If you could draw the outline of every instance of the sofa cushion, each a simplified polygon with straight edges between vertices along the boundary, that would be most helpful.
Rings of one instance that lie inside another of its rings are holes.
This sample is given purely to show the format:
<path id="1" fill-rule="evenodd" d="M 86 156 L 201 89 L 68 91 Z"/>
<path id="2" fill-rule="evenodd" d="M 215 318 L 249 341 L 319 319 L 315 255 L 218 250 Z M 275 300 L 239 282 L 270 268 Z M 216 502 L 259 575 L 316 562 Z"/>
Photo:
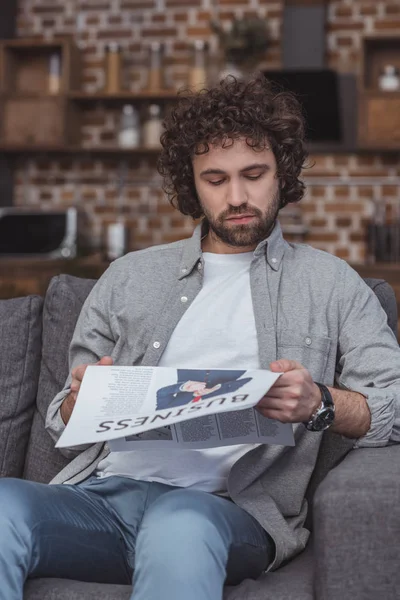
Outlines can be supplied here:
<path id="1" fill-rule="evenodd" d="M 44 427 L 47 410 L 52 399 L 63 387 L 68 374 L 68 352 L 75 325 L 85 299 L 94 285 L 96 280 L 83 279 L 67 275 L 60 275 L 52 279 L 49 285 L 44 302 L 43 317 L 42 358 L 37 399 L 37 409 L 34 416 L 25 467 L 24 477 L 36 481 L 47 483 L 69 462 L 54 446 L 54 442 Z"/>
<path id="2" fill-rule="evenodd" d="M 43 300 L 38 296 L 29 296 L 24 298 L 19 298 L 0 301 L 0 350 L 1 354 L 0 367 L 0 476 L 21 477 L 23 472 L 26 450 L 29 438 L 37 390 L 41 351 L 41 342 L 42 314 Z"/>
<path id="3" fill-rule="evenodd" d="M 397 339 L 398 325 L 398 313 L 396 296 L 392 286 L 383 279 L 365 278 L 364 281 L 375 293 L 382 307 L 385 311 L 387 315 L 387 321 L 390 328 L 391 328 Z"/>
<path id="4" fill-rule="evenodd" d="M 240 585 L 233 587 L 225 587 L 223 600 L 313 600 L 313 554 L 312 547 L 310 543 L 304 552 L 286 565 L 275 572 L 264 574 L 257 580 L 245 580 Z M 110 600 L 128 600 L 131 596 L 132 586 L 121 585 L 101 584 L 59 579 L 32 579 L 27 582 L 24 592 L 24 600 Z"/>

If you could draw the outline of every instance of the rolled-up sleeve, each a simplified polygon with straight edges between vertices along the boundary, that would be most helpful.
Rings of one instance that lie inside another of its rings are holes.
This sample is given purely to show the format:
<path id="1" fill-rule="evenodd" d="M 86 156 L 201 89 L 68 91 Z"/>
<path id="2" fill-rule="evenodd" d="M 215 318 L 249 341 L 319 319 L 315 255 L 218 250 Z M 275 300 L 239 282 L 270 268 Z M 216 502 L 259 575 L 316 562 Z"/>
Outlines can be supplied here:
<path id="1" fill-rule="evenodd" d="M 357 273 L 344 262 L 340 284 L 341 288 L 341 304 L 339 312 L 339 350 L 336 386 L 365 395 L 371 414 L 371 426 L 366 435 L 355 441 L 354 447 L 371 447 L 384 446 L 391 442 L 400 442 L 400 348 L 394 335 L 387 323 L 387 316 L 374 292 L 370 289 Z"/>

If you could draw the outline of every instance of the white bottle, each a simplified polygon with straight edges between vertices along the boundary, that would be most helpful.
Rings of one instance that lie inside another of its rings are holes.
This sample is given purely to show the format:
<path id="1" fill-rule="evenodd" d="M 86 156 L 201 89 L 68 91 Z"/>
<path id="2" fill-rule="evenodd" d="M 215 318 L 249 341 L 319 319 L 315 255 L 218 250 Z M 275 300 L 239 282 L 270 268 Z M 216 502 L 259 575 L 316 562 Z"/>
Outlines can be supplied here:
<path id="1" fill-rule="evenodd" d="M 149 117 L 146 121 L 143 126 L 143 143 L 144 147 L 149 148 L 160 148 L 160 138 L 163 130 L 160 106 L 153 104 L 149 106 Z"/>
<path id="2" fill-rule="evenodd" d="M 127 233 L 126 226 L 123 220 L 119 219 L 117 222 L 108 224 L 106 230 L 106 258 L 111 261 L 116 259 L 122 256 L 126 253 L 127 249 Z"/>
<path id="3" fill-rule="evenodd" d="M 139 117 L 138 113 L 132 105 L 124 105 L 122 112 L 120 124 L 120 129 L 118 135 L 118 143 L 121 148 L 137 148 L 140 143 L 140 130 Z"/>
<path id="4" fill-rule="evenodd" d="M 400 80 L 399 73 L 395 66 L 391 65 L 385 65 L 382 73 L 379 78 L 379 86 L 382 91 L 398 91 L 400 88 Z"/>

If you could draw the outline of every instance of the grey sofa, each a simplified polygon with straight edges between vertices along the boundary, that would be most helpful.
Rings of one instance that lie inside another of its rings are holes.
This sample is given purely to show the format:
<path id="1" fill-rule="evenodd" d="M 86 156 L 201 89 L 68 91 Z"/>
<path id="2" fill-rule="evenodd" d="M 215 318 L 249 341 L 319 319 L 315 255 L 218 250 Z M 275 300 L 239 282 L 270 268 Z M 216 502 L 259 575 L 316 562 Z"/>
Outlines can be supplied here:
<path id="1" fill-rule="evenodd" d="M 275 572 L 263 575 L 257 581 L 247 580 L 237 587 L 226 588 L 224 600 L 378 600 L 389 600 L 400 596 L 400 446 L 394 445 L 386 448 L 351 450 L 349 441 L 328 432 L 324 438 L 319 459 L 309 487 L 308 496 L 310 508 L 308 522 L 312 534 L 306 551 Z M 67 357 L 68 347 L 79 311 L 95 281 L 62 275 L 53 279 L 44 299 L 37 296 L 0 301 L 0 476 L 22 477 L 40 482 L 48 482 L 68 461 L 56 450 L 44 427 L 45 414 L 50 401 L 63 385 L 68 371 Z M 28 600 L 121 600 L 130 598 L 129 586 L 86 583 L 72 580 L 32 579 L 26 583 L 24 598 Z M 395 332 L 397 328 L 397 313 L 395 297 L 389 285 L 379 280 L 368 280 L 368 284 L 374 289 L 387 313 L 389 324 Z"/>

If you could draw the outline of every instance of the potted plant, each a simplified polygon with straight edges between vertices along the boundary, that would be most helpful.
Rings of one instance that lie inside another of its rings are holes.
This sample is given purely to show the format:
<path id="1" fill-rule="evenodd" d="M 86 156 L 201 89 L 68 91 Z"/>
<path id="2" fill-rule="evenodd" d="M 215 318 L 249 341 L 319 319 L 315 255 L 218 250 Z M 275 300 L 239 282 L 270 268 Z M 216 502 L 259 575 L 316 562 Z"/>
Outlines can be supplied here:
<path id="1" fill-rule="evenodd" d="M 244 73 L 255 69 L 264 56 L 269 44 L 269 34 L 266 22 L 260 18 L 254 17 L 247 17 L 242 19 L 236 18 L 233 20 L 228 28 L 223 27 L 218 21 L 212 20 L 209 24 L 218 37 L 222 55 L 223 63 L 220 77 L 230 74 L 240 77 Z"/>

